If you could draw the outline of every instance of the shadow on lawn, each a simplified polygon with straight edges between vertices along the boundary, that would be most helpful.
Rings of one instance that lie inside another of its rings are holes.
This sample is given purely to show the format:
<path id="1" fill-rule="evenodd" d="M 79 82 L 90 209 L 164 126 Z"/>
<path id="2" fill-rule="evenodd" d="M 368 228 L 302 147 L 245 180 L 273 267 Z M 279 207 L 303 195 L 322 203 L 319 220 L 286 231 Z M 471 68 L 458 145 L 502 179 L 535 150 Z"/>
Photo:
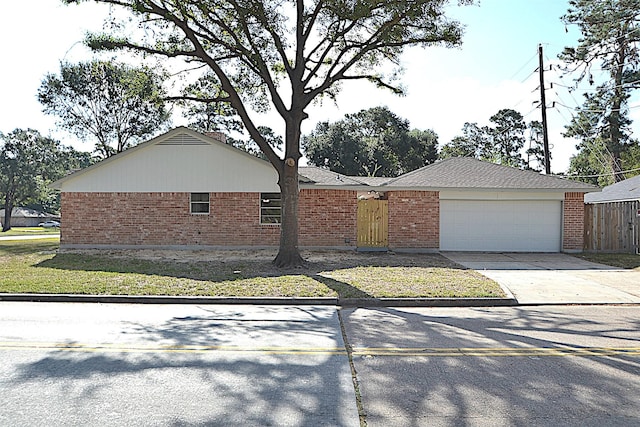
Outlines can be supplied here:
<path id="1" fill-rule="evenodd" d="M 245 279 L 257 277 L 271 277 L 303 275 L 321 281 L 330 287 L 338 281 L 324 277 L 322 273 L 346 269 L 362 267 L 444 268 L 464 270 L 468 269 L 449 260 L 438 254 L 409 254 L 397 255 L 388 254 L 380 255 L 346 253 L 344 258 L 331 254 L 330 259 L 306 261 L 305 267 L 286 269 L 275 267 L 269 259 L 239 259 L 225 260 L 215 259 L 210 261 L 198 260 L 183 261 L 174 259 L 155 260 L 119 256 L 72 253 L 62 253 L 34 265 L 39 267 L 68 270 L 125 273 L 164 276 L 197 280 L 218 281 Z"/>
<path id="2" fill-rule="evenodd" d="M 145 259 L 136 257 L 137 253 L 133 252 L 80 253 L 72 252 L 58 253 L 54 257 L 35 264 L 35 268 L 46 268 L 67 271 L 133 274 L 190 280 L 210 283 L 214 286 L 272 286 L 276 287 L 282 285 L 290 289 L 308 286 L 312 287 L 322 285 L 336 292 L 339 298 L 374 298 L 373 292 L 361 289 L 354 281 L 340 277 L 331 277 L 334 273 L 347 270 L 349 276 L 357 277 L 363 275 L 374 278 L 381 286 L 403 273 L 394 271 L 382 273 L 372 270 L 368 271 L 360 269 L 384 267 L 407 269 L 418 268 L 467 270 L 438 254 L 410 254 L 338 252 L 314 252 L 309 254 L 307 263 L 302 268 L 282 269 L 274 266 L 269 258 L 265 256 L 256 259 L 256 254 L 249 252 L 245 258 L 226 258 L 218 252 L 211 254 L 211 260 L 206 260 L 207 253 L 199 254 L 199 259 L 189 258 L 192 254 L 184 254 L 184 259 L 169 258 L 160 260 L 157 253 L 155 259 Z M 274 279 L 272 283 L 263 279 Z"/>

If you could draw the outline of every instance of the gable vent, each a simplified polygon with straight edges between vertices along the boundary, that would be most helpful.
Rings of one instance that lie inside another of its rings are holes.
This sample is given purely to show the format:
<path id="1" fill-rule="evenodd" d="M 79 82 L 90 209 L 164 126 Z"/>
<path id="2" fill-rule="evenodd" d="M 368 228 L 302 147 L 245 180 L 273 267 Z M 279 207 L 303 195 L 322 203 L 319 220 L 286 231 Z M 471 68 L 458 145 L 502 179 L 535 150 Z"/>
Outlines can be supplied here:
<path id="1" fill-rule="evenodd" d="M 173 146 L 177 145 L 181 146 L 186 145 L 210 145 L 206 142 L 201 140 L 190 135 L 184 134 L 179 134 L 157 144 L 159 145 L 169 145 Z"/>

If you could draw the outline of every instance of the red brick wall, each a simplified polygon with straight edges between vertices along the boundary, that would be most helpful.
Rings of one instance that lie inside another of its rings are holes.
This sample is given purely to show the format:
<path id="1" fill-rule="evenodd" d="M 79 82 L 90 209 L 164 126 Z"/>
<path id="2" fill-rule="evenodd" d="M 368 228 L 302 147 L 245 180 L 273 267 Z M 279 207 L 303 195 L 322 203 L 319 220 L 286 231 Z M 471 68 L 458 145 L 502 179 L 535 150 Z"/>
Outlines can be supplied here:
<path id="1" fill-rule="evenodd" d="M 439 193 L 430 191 L 399 191 L 397 192 L 387 192 L 389 203 L 389 247 L 394 248 L 420 248 L 439 249 Z"/>
<path id="2" fill-rule="evenodd" d="M 300 191 L 299 206 L 299 246 L 327 246 L 340 247 L 356 245 L 357 221 L 357 191 L 339 190 L 313 190 L 308 189 Z"/>
<path id="3" fill-rule="evenodd" d="M 571 192 L 565 194 L 565 199 L 563 205 L 563 244 L 562 250 L 571 252 L 582 251 L 584 242 L 584 194 Z"/>
<path id="4" fill-rule="evenodd" d="M 190 213 L 190 193 L 62 193 L 62 231 L 61 244 L 66 245 L 195 245 L 228 246 L 278 246 L 280 227 L 276 225 L 261 225 L 259 217 L 259 193 L 210 193 L 210 215 L 194 215 Z M 299 202 L 299 246 L 355 246 L 357 237 L 357 195 L 355 191 L 335 190 L 301 190 Z M 439 248 L 439 192 L 415 191 L 386 192 L 389 200 L 389 248 Z M 563 251 L 581 251 L 583 247 L 584 206 L 582 193 L 566 193 L 564 202 Z"/>
<path id="5" fill-rule="evenodd" d="M 225 246 L 275 246 L 279 245 L 280 229 L 279 225 L 261 225 L 259 214 L 259 193 L 210 193 L 210 215 L 194 215 L 190 213 L 190 193 L 72 193 L 64 192 L 62 196 L 62 230 L 61 243 L 69 245 L 198 245 Z M 354 246 L 356 241 L 356 230 L 357 200 L 355 191 L 317 190 L 301 190 L 299 204 L 299 242 L 301 246 Z"/>
<path id="6" fill-rule="evenodd" d="M 279 243 L 280 226 L 266 225 L 259 225 L 259 193 L 210 193 L 210 215 L 194 215 L 190 213 L 190 193 L 72 193 L 64 192 L 61 199 L 62 219 L 61 243 L 71 245 L 75 244 L 118 245 L 203 245 L 226 246 L 254 245 L 259 246 L 274 246 Z"/>

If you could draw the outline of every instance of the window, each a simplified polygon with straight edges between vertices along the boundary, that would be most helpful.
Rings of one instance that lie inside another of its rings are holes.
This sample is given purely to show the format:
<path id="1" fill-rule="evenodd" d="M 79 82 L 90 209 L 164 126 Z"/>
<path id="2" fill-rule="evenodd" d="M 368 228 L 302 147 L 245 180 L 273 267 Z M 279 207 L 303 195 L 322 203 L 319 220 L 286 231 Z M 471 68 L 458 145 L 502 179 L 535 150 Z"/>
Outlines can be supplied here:
<path id="1" fill-rule="evenodd" d="M 260 195 L 261 199 L 260 204 L 260 224 L 281 224 L 281 193 L 261 193 Z"/>
<path id="2" fill-rule="evenodd" d="M 210 210 L 209 199 L 209 193 L 191 193 L 190 199 L 191 213 L 194 214 L 209 214 Z"/>

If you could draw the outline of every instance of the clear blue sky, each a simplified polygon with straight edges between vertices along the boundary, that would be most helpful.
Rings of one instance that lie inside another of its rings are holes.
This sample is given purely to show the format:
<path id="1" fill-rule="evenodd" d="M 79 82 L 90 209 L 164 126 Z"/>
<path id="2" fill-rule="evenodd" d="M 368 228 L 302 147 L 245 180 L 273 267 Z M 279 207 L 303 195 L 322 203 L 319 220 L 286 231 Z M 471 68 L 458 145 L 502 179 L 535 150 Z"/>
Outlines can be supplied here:
<path id="1" fill-rule="evenodd" d="M 566 0 L 481 0 L 479 5 L 459 7 L 454 0 L 448 8 L 450 16 L 456 17 L 466 25 L 463 47 L 456 49 L 433 48 L 409 50 L 405 56 L 404 64 L 406 69 L 403 80 L 408 92 L 406 97 L 399 98 L 361 83 L 347 84 L 336 105 L 328 103 L 312 108 L 304 131 L 308 133 L 319 120 L 338 120 L 345 114 L 384 104 L 400 116 L 410 120 L 413 127 L 421 129 L 434 129 L 444 144 L 458 134 L 465 122 L 477 122 L 482 125 L 501 108 L 514 108 L 522 113 L 527 121 L 540 119 L 540 111 L 531 103 L 539 97 L 537 76 L 534 72 L 537 66 L 537 44 L 543 43 L 546 60 L 557 63 L 557 55 L 565 45 L 574 45 L 578 37 L 577 29 L 570 28 L 568 34 L 560 18 L 569 6 Z M 4 65 L 0 70 L 0 131 L 7 133 L 16 128 L 33 128 L 59 139 L 64 143 L 90 152 L 93 143 L 81 144 L 66 133 L 56 130 L 54 118 L 43 115 L 35 94 L 42 78 L 47 72 L 58 72 L 60 60 L 78 61 L 87 59 L 92 55 L 79 43 L 87 30 L 99 30 L 107 13 L 107 7 L 90 3 L 79 6 L 64 6 L 56 0 L 7 1 L 0 16 L 0 56 Z M 565 172 L 576 141 L 564 140 L 560 135 L 572 112 L 571 108 L 559 107 L 548 111 L 553 156 L 552 171 Z M 569 95 L 561 86 L 547 91 L 548 106 L 555 100 L 574 108 L 582 100 L 578 94 Z M 568 83 L 571 77 L 560 78 L 558 70 L 546 73 L 547 82 Z M 272 114 L 263 118 L 265 124 L 279 131 L 281 126 Z M 175 125 L 185 124 L 177 117 L 174 121 Z"/>

